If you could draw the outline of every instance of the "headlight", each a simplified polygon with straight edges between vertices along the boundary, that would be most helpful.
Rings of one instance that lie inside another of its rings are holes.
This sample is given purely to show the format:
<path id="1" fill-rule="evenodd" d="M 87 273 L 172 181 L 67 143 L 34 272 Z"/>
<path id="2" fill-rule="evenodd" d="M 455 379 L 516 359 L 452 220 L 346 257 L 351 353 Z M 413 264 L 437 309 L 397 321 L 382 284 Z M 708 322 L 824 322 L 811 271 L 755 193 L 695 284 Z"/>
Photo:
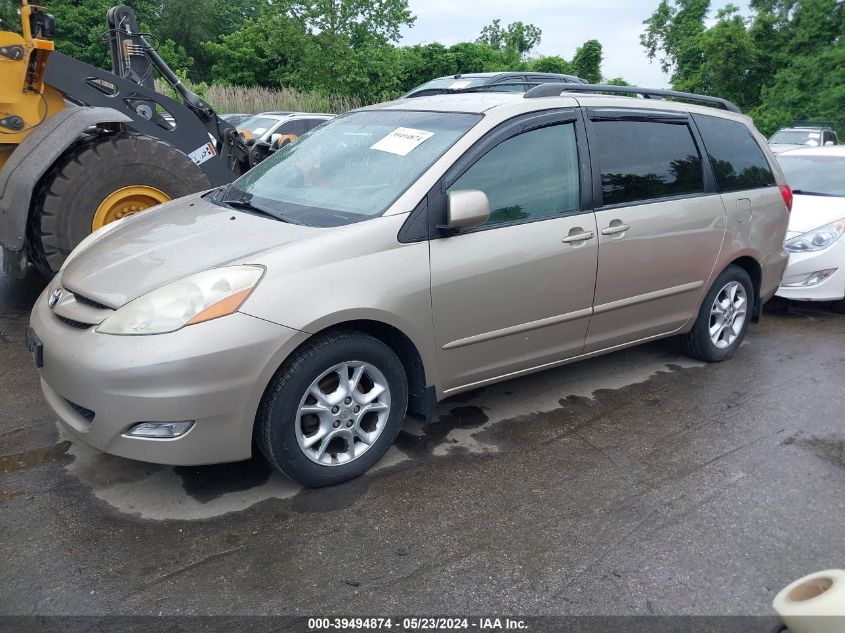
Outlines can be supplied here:
<path id="1" fill-rule="evenodd" d="M 788 251 L 798 253 L 823 250 L 829 247 L 845 233 L 845 218 L 797 236 L 786 241 L 784 246 Z"/>
<path id="2" fill-rule="evenodd" d="M 121 218 L 105 225 L 96 230 L 84 238 L 71 252 L 67 257 L 59 270 L 63 271 L 72 260 L 88 248 L 91 244 L 99 239 L 122 223 L 127 218 Z"/>
<path id="3" fill-rule="evenodd" d="M 126 304 L 104 320 L 96 329 L 100 333 L 120 335 L 143 335 L 173 332 L 183 327 L 234 313 L 243 303 L 257 284 L 264 272 L 264 267 L 243 265 L 208 270 L 195 274 L 152 291 Z"/>

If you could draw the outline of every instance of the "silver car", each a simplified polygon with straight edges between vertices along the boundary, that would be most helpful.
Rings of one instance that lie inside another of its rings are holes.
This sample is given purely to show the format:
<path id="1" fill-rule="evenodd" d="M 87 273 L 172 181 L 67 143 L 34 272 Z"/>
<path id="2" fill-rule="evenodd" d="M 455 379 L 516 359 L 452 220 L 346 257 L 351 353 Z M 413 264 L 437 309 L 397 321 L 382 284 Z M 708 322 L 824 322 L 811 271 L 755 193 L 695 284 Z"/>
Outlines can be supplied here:
<path id="1" fill-rule="evenodd" d="M 255 445 L 282 472 L 310 487 L 334 484 L 362 474 L 390 448 L 407 413 L 429 419 L 437 401 L 467 390 L 659 338 L 676 336 L 689 355 L 716 362 L 734 355 L 762 303 L 776 291 L 788 258 L 783 246 L 790 196 L 779 167 L 747 116 L 710 107 L 650 99 L 565 93 L 549 97 L 504 93 L 448 95 L 397 101 L 354 111 L 315 129 L 227 187 L 177 200 L 110 225 L 91 235 L 73 252 L 34 306 L 28 338 L 39 369 L 44 396 L 65 428 L 82 441 L 108 453 L 157 463 L 191 465 L 248 459 Z"/>

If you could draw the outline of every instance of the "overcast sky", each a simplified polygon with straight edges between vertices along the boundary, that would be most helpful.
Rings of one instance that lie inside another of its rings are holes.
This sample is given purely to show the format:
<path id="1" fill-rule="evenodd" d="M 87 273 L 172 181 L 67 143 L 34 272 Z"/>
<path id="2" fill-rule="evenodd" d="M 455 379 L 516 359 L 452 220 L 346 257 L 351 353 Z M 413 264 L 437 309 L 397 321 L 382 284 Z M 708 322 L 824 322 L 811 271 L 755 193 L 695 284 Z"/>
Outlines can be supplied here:
<path id="1" fill-rule="evenodd" d="M 638 39 L 644 28 L 642 22 L 655 10 L 658 0 L 409 0 L 411 10 L 418 17 L 413 27 L 404 30 L 401 44 L 408 45 L 437 41 L 449 45 L 459 42 L 475 40 L 484 26 L 499 17 L 504 25 L 517 21 L 534 24 L 542 29 L 542 44 L 531 54 L 558 55 L 570 60 L 576 49 L 587 39 L 596 39 L 603 44 L 604 58 L 602 70 L 606 78 L 621 76 L 630 83 L 646 87 L 668 87 L 668 78 L 662 74 L 657 63 L 650 63 Z M 730 0 L 712 0 L 713 14 Z M 740 0 L 733 3 L 744 8 L 747 3 Z"/>

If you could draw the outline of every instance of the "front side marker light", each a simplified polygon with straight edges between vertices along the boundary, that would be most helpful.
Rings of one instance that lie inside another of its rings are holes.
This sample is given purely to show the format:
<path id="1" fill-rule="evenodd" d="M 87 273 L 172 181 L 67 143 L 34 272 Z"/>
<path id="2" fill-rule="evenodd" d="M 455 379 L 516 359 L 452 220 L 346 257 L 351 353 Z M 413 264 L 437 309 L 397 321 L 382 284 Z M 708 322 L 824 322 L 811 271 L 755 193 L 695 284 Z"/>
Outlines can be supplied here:
<path id="1" fill-rule="evenodd" d="M 162 439 L 171 439 L 179 437 L 185 434 L 194 424 L 194 420 L 184 420 L 186 421 L 164 422 L 142 422 L 133 426 L 125 435 L 131 437 Z"/>

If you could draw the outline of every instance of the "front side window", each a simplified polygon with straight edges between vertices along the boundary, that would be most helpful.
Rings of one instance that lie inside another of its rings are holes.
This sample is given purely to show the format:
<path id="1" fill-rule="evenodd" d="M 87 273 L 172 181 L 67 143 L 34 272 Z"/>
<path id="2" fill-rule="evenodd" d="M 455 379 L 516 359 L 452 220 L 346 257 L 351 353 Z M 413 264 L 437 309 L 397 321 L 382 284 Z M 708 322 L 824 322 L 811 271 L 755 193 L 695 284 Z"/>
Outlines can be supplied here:
<path id="1" fill-rule="evenodd" d="M 465 190 L 482 190 L 490 201 L 491 216 L 486 225 L 494 225 L 542 218 L 579 210 L 580 192 L 577 148 L 574 124 L 568 123 L 533 130 L 505 140 L 485 154 L 450 187 L 448 191 Z"/>
<path id="2" fill-rule="evenodd" d="M 704 185 L 701 159 L 688 126 L 684 124 L 675 124 L 647 121 L 621 121 L 610 120 L 593 122 L 594 138 L 591 143 L 595 148 L 600 166 L 603 204 L 608 205 L 630 203 L 675 196 L 703 193 Z"/>
<path id="3" fill-rule="evenodd" d="M 345 225 L 379 215 L 449 148 L 482 118 L 477 114 L 374 110 L 356 112 L 334 119 L 310 132 L 295 143 L 288 144 L 234 182 L 216 198 L 221 201 L 228 200 L 239 207 L 253 206 L 260 211 L 290 222 L 324 227 Z"/>
<path id="4" fill-rule="evenodd" d="M 703 140 L 716 180 L 717 186 L 720 192 L 728 192 L 772 186 L 775 184 L 775 179 L 765 155 L 747 126 L 740 122 L 718 117 L 694 114 L 693 117 Z"/>

